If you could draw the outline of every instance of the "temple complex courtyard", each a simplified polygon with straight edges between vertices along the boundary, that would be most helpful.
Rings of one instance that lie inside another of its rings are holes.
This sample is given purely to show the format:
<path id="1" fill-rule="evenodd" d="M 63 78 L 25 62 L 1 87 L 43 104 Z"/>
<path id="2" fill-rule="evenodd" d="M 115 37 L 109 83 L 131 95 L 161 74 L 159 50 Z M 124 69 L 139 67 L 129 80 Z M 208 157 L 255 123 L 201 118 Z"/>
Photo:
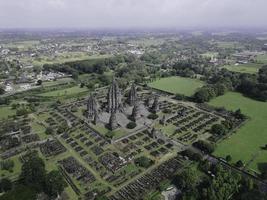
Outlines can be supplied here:
<path id="1" fill-rule="evenodd" d="M 176 100 L 174 95 L 167 93 L 154 91 L 143 85 L 130 84 L 125 90 L 121 90 L 117 81 L 113 79 L 112 84 L 107 87 L 100 88 L 89 93 L 87 97 L 49 107 L 45 110 L 39 111 L 26 118 L 17 118 L 19 128 L 11 133 L 6 134 L 2 143 L 8 150 L 1 154 L 2 158 L 8 159 L 19 154 L 18 159 L 22 162 L 27 153 L 26 149 L 30 147 L 38 154 L 45 158 L 51 169 L 58 167 L 76 194 L 85 196 L 89 199 L 97 195 L 105 195 L 114 200 L 123 199 L 136 199 L 136 190 L 141 197 L 147 190 L 151 189 L 170 176 L 190 164 L 189 160 L 177 153 L 189 148 L 196 142 L 209 140 L 218 141 L 222 136 L 211 134 L 212 125 L 223 123 L 230 116 L 228 112 L 224 115 L 205 109 L 195 103 Z M 52 135 L 43 135 L 38 133 L 50 127 Z"/>

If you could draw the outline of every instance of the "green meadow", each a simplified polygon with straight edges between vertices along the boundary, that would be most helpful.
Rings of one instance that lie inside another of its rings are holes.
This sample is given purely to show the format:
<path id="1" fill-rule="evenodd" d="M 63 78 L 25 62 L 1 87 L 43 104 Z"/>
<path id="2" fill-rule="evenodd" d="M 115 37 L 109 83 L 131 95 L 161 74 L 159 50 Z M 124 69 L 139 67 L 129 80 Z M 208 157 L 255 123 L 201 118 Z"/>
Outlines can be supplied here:
<path id="1" fill-rule="evenodd" d="M 258 71 L 262 66 L 262 64 L 253 63 L 249 63 L 247 64 L 231 65 L 226 65 L 222 67 L 225 68 L 229 70 L 230 71 L 244 73 L 254 74 L 258 73 Z"/>
<path id="2" fill-rule="evenodd" d="M 81 88 L 80 86 L 74 86 L 74 87 L 63 89 L 52 91 L 47 92 L 40 94 L 40 96 L 49 97 L 59 97 L 68 95 L 72 95 L 88 91 L 88 88 L 85 87 Z"/>
<path id="3" fill-rule="evenodd" d="M 198 88 L 202 87 L 204 84 L 203 82 L 197 79 L 186 78 L 175 76 L 172 77 L 162 78 L 153 82 L 149 83 L 149 86 L 153 88 L 159 89 L 165 91 L 175 94 L 179 93 L 187 96 L 192 96 Z"/>
<path id="4" fill-rule="evenodd" d="M 240 108 L 242 112 L 250 118 L 239 130 L 228 138 L 219 143 L 216 149 L 215 154 L 217 156 L 224 157 L 227 155 L 231 155 L 234 163 L 238 160 L 242 160 L 247 166 L 246 167 L 255 171 L 260 172 L 263 165 L 267 163 L 267 150 L 262 150 L 261 146 L 262 147 L 266 145 L 267 143 L 267 102 L 261 102 L 245 97 L 238 93 L 229 92 L 224 95 L 216 98 L 211 101 L 210 104 L 211 105 L 219 107 L 224 107 L 229 110 L 235 110 Z"/>

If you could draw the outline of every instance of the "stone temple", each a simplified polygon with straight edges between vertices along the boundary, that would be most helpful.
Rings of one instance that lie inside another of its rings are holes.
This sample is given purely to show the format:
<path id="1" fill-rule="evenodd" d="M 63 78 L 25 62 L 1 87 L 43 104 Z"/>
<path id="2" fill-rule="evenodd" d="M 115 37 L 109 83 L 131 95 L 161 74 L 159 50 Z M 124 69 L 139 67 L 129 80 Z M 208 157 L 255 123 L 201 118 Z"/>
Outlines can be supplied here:
<path id="1" fill-rule="evenodd" d="M 149 114 L 148 107 L 144 105 L 144 101 L 140 98 L 138 98 L 137 90 L 135 84 L 132 84 L 129 88 L 129 90 L 126 89 L 124 92 L 120 90 L 119 86 L 115 79 L 113 79 L 112 83 L 109 87 L 102 90 L 105 93 L 99 93 L 99 91 L 94 95 L 90 95 L 87 101 L 87 105 L 86 116 L 88 122 L 92 123 L 98 127 L 105 127 L 112 131 L 116 129 L 120 129 L 126 131 L 135 131 L 133 130 L 127 130 L 127 124 L 132 121 L 136 123 L 135 129 L 137 130 L 152 123 L 147 117 Z M 154 103 L 155 105 L 156 111 L 158 107 L 157 98 Z M 129 92 L 126 98 L 127 91 L 126 90 Z"/>
<path id="2" fill-rule="evenodd" d="M 114 78 L 112 82 L 112 83 L 108 91 L 107 100 L 108 105 L 107 110 L 110 113 L 114 112 L 116 113 L 119 109 L 121 106 L 121 92 L 119 88 L 118 84 L 115 80 Z"/>
<path id="3" fill-rule="evenodd" d="M 88 97 L 87 106 L 87 117 L 88 119 L 92 119 L 96 118 L 96 115 L 98 115 L 98 107 L 96 99 L 92 96 L 94 95 L 90 95 L 89 99 Z"/>
<path id="4" fill-rule="evenodd" d="M 134 106 L 137 100 L 137 93 L 136 89 L 135 84 L 132 84 L 131 88 L 128 95 L 128 100 L 127 100 L 130 106 Z"/>

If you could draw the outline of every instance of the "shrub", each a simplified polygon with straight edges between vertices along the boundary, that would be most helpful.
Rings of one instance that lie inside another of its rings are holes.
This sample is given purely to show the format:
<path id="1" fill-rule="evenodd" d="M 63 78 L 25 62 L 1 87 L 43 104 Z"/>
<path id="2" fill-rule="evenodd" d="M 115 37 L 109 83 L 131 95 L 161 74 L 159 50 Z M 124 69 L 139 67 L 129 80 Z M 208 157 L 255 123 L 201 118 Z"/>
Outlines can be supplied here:
<path id="1" fill-rule="evenodd" d="M 240 160 L 236 162 L 235 166 L 239 168 L 243 167 L 244 165 L 242 161 Z"/>
<path id="2" fill-rule="evenodd" d="M 126 127 L 129 129 L 134 129 L 136 127 L 136 123 L 134 122 L 129 122 Z"/>
<path id="3" fill-rule="evenodd" d="M 206 153 L 212 153 L 215 149 L 215 145 L 216 144 L 205 141 L 201 140 L 199 141 L 198 141 L 194 143 L 193 142 L 193 146 L 205 152 Z"/>
<path id="4" fill-rule="evenodd" d="M 142 157 L 137 158 L 134 160 L 135 164 L 137 164 L 139 166 L 146 168 L 150 167 L 154 162 L 154 161 L 144 156 L 140 156 Z"/>
<path id="5" fill-rule="evenodd" d="M 152 113 L 148 115 L 148 119 L 150 119 L 154 120 L 158 118 L 158 115 L 153 113 Z"/>
<path id="6" fill-rule="evenodd" d="M 211 133 L 214 134 L 221 136 L 226 134 L 226 127 L 222 124 L 214 124 L 211 128 Z"/>

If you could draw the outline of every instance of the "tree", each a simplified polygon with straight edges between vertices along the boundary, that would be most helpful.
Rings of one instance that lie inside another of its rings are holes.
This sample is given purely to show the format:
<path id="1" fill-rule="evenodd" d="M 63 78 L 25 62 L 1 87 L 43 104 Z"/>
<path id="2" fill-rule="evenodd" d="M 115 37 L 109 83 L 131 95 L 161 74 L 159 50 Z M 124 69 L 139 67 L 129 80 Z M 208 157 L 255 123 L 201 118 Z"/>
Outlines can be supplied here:
<path id="1" fill-rule="evenodd" d="M 61 194 L 62 192 L 66 186 L 66 182 L 65 182 L 63 177 L 58 170 L 53 170 L 46 175 L 45 184 L 44 190 L 46 194 L 50 196 L 50 197 L 54 197 L 54 198 Z"/>
<path id="2" fill-rule="evenodd" d="M 185 169 L 181 174 L 176 177 L 175 176 L 174 183 L 179 187 L 177 188 L 182 188 L 184 190 L 189 190 L 195 187 L 196 183 L 197 183 L 198 177 L 195 169 L 189 168 L 187 169 Z"/>
<path id="3" fill-rule="evenodd" d="M 0 95 L 4 94 L 5 92 L 4 86 L 2 85 L 0 85 Z"/>
<path id="4" fill-rule="evenodd" d="M 12 189 L 13 184 L 12 183 L 9 179 L 5 178 L 3 178 L 0 183 L 0 191 L 2 191 L 6 192 Z"/>
<path id="5" fill-rule="evenodd" d="M 134 122 L 130 122 L 125 126 L 129 129 L 134 129 L 136 127 L 136 123 Z"/>
<path id="6" fill-rule="evenodd" d="M 39 79 L 39 81 L 38 79 L 36 85 L 40 86 L 41 84 L 42 86 L 42 80 Z"/>
<path id="7" fill-rule="evenodd" d="M 214 124 L 211 128 L 211 133 L 217 135 L 221 136 L 224 135 L 225 135 L 226 131 L 226 129 L 224 125 L 222 124 Z"/>
<path id="8" fill-rule="evenodd" d="M 229 162 L 231 162 L 232 158 L 231 155 L 227 155 L 226 157 L 226 161 Z"/>
<path id="9" fill-rule="evenodd" d="M 237 161 L 235 165 L 236 165 L 236 167 L 240 168 L 244 166 L 243 162 L 240 160 L 238 161 Z"/>
<path id="10" fill-rule="evenodd" d="M 154 161 L 144 156 L 140 156 L 142 157 L 136 158 L 134 162 L 138 165 L 142 167 L 147 168 L 151 166 L 154 162 Z"/>
<path id="11" fill-rule="evenodd" d="M 45 131 L 46 134 L 49 135 L 53 134 L 54 130 L 52 127 L 47 127 Z"/>
<path id="12" fill-rule="evenodd" d="M 206 153 L 210 153 L 209 154 L 213 152 L 215 149 L 215 144 L 213 143 L 201 140 L 198 141 L 194 143 L 193 142 L 193 146 L 201 150 Z"/>
<path id="13" fill-rule="evenodd" d="M 45 170 L 45 164 L 43 160 L 34 152 L 30 152 L 22 166 L 21 169 L 20 179 L 22 183 L 28 186 L 30 186 L 37 190 L 37 191 L 41 191 L 43 187 L 45 180 L 46 171 Z"/>

